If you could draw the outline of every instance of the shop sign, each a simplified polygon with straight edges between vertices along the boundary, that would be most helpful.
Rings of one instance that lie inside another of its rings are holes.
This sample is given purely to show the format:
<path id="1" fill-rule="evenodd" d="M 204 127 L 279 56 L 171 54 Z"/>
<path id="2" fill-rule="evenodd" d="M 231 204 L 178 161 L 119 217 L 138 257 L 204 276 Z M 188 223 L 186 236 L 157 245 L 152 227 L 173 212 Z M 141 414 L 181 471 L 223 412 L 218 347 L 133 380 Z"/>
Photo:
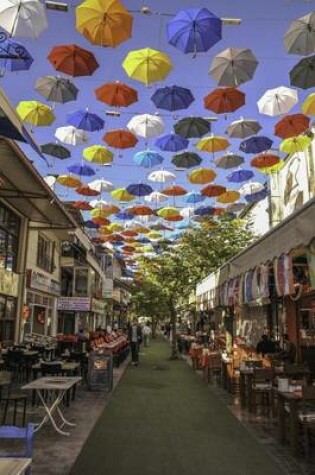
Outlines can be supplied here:
<path id="1" fill-rule="evenodd" d="M 27 286 L 33 289 L 38 290 L 54 295 L 60 295 L 61 291 L 61 287 L 59 283 L 40 273 L 29 269 L 27 272 Z"/>
<path id="2" fill-rule="evenodd" d="M 107 303 L 102 300 L 100 300 L 93 298 L 91 304 L 91 311 L 95 313 L 99 313 L 102 314 L 106 311 L 107 305 Z"/>
<path id="3" fill-rule="evenodd" d="M 8 296 L 17 297 L 18 293 L 19 275 L 13 272 L 3 268 L 0 268 L 0 293 Z"/>
<path id="4" fill-rule="evenodd" d="M 90 311 L 91 307 L 91 298 L 87 297 L 60 297 L 57 301 L 57 310 L 78 311 Z"/>

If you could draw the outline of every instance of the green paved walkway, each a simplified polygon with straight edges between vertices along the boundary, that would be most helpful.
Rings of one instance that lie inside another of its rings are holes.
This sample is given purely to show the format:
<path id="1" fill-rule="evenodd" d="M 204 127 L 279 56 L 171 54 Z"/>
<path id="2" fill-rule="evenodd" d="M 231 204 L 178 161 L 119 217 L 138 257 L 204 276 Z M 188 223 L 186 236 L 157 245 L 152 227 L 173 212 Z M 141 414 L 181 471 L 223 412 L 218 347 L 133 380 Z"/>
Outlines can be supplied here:
<path id="1" fill-rule="evenodd" d="M 164 341 L 152 342 L 151 348 L 143 349 L 140 358 L 141 364 L 139 368 L 130 367 L 121 381 L 83 448 L 71 471 L 71 475 L 233 475 L 277 475 L 281 474 L 277 465 L 266 452 L 250 435 L 246 430 L 184 361 L 168 361 L 169 347 Z"/>

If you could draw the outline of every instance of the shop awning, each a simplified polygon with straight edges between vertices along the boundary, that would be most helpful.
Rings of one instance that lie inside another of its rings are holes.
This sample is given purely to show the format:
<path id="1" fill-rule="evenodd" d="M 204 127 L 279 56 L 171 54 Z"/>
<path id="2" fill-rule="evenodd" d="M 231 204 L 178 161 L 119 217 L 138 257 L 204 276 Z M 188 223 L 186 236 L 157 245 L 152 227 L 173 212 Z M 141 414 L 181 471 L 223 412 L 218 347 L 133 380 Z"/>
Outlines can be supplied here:
<path id="1" fill-rule="evenodd" d="M 274 259 L 283 253 L 287 253 L 293 249 L 302 246 L 307 246 L 315 236 L 315 197 L 280 223 L 246 249 L 240 253 L 220 268 L 219 279 L 218 283 L 219 285 L 228 280 L 243 274 L 247 271 Z"/>

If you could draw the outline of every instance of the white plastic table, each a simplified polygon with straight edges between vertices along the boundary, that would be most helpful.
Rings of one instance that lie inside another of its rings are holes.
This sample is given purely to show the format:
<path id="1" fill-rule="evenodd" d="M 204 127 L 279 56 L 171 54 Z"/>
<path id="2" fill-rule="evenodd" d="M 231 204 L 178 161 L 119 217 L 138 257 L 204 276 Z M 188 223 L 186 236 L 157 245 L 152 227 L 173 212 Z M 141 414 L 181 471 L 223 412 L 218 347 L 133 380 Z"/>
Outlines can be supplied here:
<path id="1" fill-rule="evenodd" d="M 31 382 L 22 387 L 23 390 L 35 390 L 45 410 L 46 414 L 40 423 L 36 425 L 35 432 L 41 429 L 42 426 L 50 420 L 54 428 L 59 434 L 67 436 L 71 433 L 62 430 L 63 426 L 75 426 L 76 424 L 69 422 L 64 416 L 61 410 L 60 405 L 66 392 L 83 379 L 80 377 L 58 377 L 50 376 L 48 377 L 42 377 Z M 45 398 L 45 391 L 51 390 L 54 397 L 49 406 Z M 57 413 L 62 421 L 61 425 L 58 424 L 53 414 Z"/>
<path id="2" fill-rule="evenodd" d="M 24 474 L 26 469 L 31 465 L 32 459 L 30 458 L 11 458 L 1 457 L 0 460 L 0 475 L 20 475 Z"/>

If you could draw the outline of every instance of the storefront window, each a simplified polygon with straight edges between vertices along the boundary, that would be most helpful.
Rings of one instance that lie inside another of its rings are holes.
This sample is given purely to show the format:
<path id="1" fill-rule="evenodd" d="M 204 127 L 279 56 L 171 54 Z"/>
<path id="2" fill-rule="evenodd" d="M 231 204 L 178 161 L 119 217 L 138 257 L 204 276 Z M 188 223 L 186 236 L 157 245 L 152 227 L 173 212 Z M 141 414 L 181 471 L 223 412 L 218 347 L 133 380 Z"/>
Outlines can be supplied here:
<path id="1" fill-rule="evenodd" d="M 16 266 L 18 247 L 19 221 L 19 218 L 6 208 L 0 205 L 0 267 L 9 270 L 14 271 Z"/>
<path id="2" fill-rule="evenodd" d="M 0 341 L 13 341 L 14 337 L 14 329 L 16 306 L 16 299 L 2 296 L 0 296 Z"/>
<path id="3" fill-rule="evenodd" d="M 82 297 L 88 296 L 88 269 L 86 268 L 75 268 L 75 296 Z"/>
<path id="4" fill-rule="evenodd" d="M 54 242 L 51 241 L 47 239 L 43 236 L 39 234 L 38 237 L 37 260 L 37 265 L 48 272 L 53 272 L 54 268 Z"/>

